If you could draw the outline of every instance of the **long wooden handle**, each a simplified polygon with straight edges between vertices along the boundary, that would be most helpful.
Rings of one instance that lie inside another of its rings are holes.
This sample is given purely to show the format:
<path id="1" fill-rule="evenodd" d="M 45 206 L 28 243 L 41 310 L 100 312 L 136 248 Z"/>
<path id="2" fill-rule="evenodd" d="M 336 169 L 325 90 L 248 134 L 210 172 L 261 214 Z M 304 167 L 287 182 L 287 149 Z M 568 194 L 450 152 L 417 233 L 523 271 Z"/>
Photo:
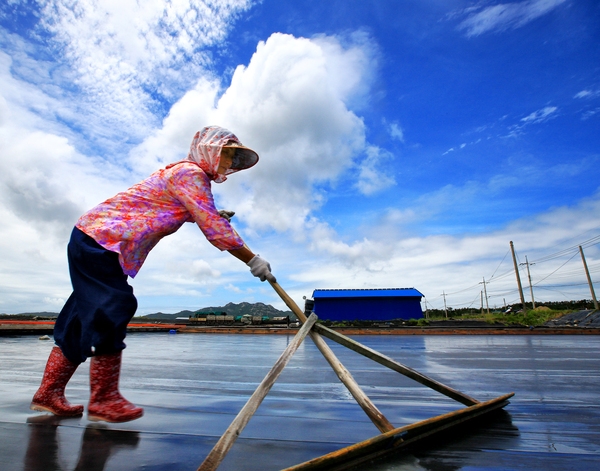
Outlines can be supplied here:
<path id="1" fill-rule="evenodd" d="M 277 282 L 273 282 L 269 281 L 269 282 L 274 289 L 284 302 L 300 320 L 302 323 L 306 322 L 307 317 L 304 313 L 298 306 L 295 302 L 285 291 Z"/>
<path id="2" fill-rule="evenodd" d="M 356 382 L 349 371 L 340 362 L 322 337 L 315 331 L 311 329 L 310 336 L 313 341 L 335 372 L 340 380 L 347 388 L 357 402 L 381 433 L 384 433 L 395 428 L 371 401 Z M 306 322 L 306 316 L 302 311 L 277 282 L 268 281 L 284 302 L 302 322 Z"/>

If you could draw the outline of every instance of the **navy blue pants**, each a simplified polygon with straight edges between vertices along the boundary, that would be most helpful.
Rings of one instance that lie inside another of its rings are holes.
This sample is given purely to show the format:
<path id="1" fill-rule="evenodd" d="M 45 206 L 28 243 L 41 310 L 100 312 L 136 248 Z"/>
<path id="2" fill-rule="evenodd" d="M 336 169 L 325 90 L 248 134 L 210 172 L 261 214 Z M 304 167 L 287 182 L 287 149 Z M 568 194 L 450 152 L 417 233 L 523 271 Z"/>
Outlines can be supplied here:
<path id="1" fill-rule="evenodd" d="M 66 357 L 75 364 L 80 364 L 90 356 L 116 353 L 124 349 L 127 325 L 136 312 L 137 301 L 118 260 L 118 254 L 101 247 L 94 239 L 74 227 L 67 250 L 70 274 L 73 291 L 59 315 L 54 327 L 54 339 Z"/>

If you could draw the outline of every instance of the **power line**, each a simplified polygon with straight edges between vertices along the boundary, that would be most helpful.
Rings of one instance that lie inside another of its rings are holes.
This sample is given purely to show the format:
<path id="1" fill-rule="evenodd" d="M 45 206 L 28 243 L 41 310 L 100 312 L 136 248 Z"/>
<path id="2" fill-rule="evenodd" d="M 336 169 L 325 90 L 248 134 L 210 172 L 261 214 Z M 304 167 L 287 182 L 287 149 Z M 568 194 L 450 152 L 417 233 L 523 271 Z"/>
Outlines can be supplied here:
<path id="1" fill-rule="evenodd" d="M 576 252 L 572 257 L 571 257 L 564 263 L 559 267 L 551 273 L 541 280 L 534 284 L 536 286 L 541 282 L 548 278 L 549 277 L 557 271 L 564 266 L 574 258 L 577 254 Z"/>
<path id="2" fill-rule="evenodd" d="M 488 283 L 492 283 L 493 281 L 497 281 L 505 277 L 513 274 L 514 272 L 514 270 L 512 269 L 498 276 L 494 279 L 489 281 Z"/>
<path id="3" fill-rule="evenodd" d="M 490 278 L 490 282 L 489 280 L 490 283 L 492 278 L 493 279 L 495 274 L 498 270 L 506 258 L 510 251 L 511 250 L 508 250 L 498 266 Z"/>
<path id="4" fill-rule="evenodd" d="M 581 246 L 584 248 L 599 244 L 600 244 L 600 235 L 589 239 L 583 242 L 570 247 L 561 251 L 548 255 L 537 260 L 535 260 L 535 263 L 541 263 L 555 259 L 567 255 L 573 251 L 578 251 L 578 247 Z"/>
<path id="5" fill-rule="evenodd" d="M 600 236 L 596 236 L 588 239 L 582 243 L 577 243 L 567 249 L 557 252 L 558 253 L 565 251 L 569 251 L 575 249 L 580 245 L 586 247 L 587 247 L 586 243 L 592 240 L 600 238 Z M 567 240 L 576 240 L 585 235 L 596 231 L 600 230 L 600 225 L 584 232 L 574 236 Z M 556 244 L 551 247 L 556 247 L 563 244 Z M 552 256 L 556 254 L 551 254 L 546 257 L 548 257 Z M 538 259 L 533 262 L 538 262 Z"/>
<path id="6" fill-rule="evenodd" d="M 476 284 L 469 287 L 455 292 L 449 293 L 445 293 L 446 296 L 458 294 L 468 291 L 474 288 L 478 287 L 479 283 Z"/>

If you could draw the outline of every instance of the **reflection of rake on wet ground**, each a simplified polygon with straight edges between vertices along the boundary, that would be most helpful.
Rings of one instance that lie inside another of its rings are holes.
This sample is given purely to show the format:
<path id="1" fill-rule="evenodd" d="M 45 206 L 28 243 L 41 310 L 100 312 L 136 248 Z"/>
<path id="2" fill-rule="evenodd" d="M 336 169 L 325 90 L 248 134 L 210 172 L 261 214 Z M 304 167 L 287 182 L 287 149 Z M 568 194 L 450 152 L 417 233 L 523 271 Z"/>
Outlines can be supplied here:
<path id="1" fill-rule="evenodd" d="M 269 282 L 285 303 L 302 322 L 302 327 L 250 398 L 200 466 L 197 471 L 215 471 L 235 441 L 270 390 L 280 374 L 307 335 L 309 335 L 342 382 L 381 433 L 375 437 L 289 468 L 282 471 L 319 470 L 342 470 L 372 459 L 393 453 L 430 435 L 460 424 L 505 406 L 514 393 L 506 394 L 485 402 L 481 402 L 434 380 L 383 355 L 351 339 L 321 325 L 315 323 L 318 317 L 313 313 L 308 318 L 277 282 Z M 335 355 L 324 340 L 323 336 L 338 343 L 461 403 L 467 407 L 406 426 L 395 428 L 369 399 Z"/>

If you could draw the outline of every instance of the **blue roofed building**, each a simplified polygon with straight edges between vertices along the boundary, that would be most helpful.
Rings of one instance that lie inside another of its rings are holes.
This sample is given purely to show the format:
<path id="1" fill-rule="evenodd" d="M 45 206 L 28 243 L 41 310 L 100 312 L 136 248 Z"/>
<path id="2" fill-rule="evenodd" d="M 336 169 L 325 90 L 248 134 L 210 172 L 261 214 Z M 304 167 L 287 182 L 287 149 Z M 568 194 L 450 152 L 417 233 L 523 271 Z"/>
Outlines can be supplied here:
<path id="1" fill-rule="evenodd" d="M 423 317 L 421 306 L 422 293 L 413 288 L 392 288 L 388 289 L 315 289 L 313 293 L 313 304 L 312 309 L 321 320 L 338 321 L 390 321 L 396 319 L 418 319 Z"/>

